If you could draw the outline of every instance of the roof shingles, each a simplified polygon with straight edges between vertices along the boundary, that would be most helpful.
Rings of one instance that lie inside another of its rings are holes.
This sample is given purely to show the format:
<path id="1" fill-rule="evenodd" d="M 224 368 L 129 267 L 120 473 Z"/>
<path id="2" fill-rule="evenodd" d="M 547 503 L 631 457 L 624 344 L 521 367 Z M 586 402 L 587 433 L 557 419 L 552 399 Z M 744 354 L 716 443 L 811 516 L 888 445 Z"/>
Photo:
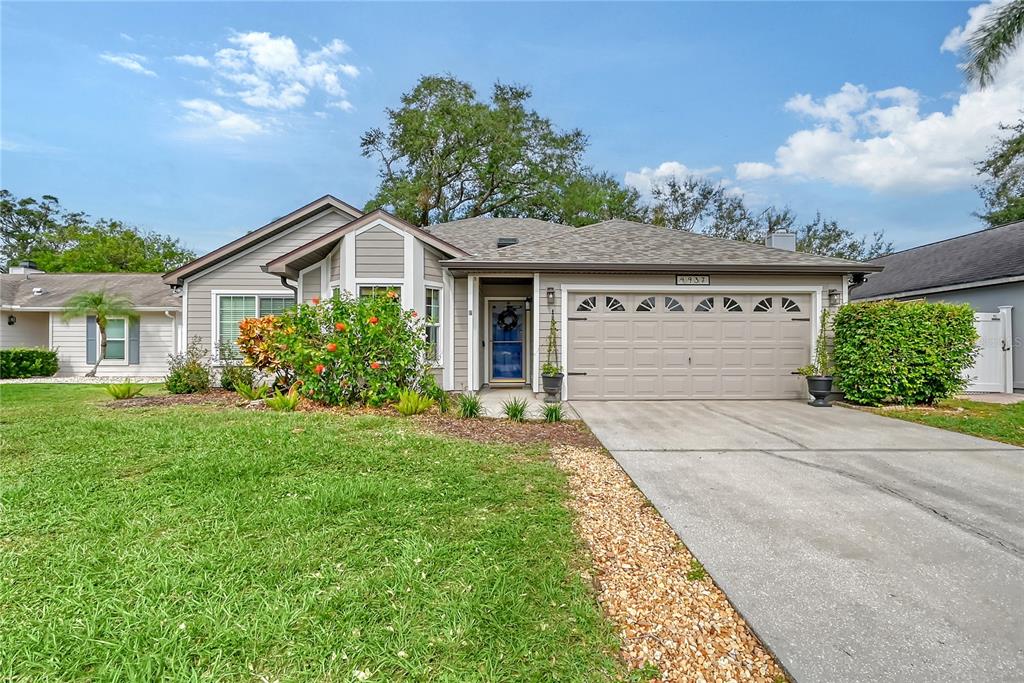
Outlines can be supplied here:
<path id="1" fill-rule="evenodd" d="M 71 297 L 79 292 L 104 290 L 129 298 L 136 308 L 181 309 L 181 301 L 163 281 L 161 274 L 139 273 L 33 273 L 28 275 L 20 274 L 0 274 L 0 304 L 6 307 L 17 306 L 28 308 L 62 308 Z M 35 288 L 42 289 L 42 294 L 33 294 Z"/>

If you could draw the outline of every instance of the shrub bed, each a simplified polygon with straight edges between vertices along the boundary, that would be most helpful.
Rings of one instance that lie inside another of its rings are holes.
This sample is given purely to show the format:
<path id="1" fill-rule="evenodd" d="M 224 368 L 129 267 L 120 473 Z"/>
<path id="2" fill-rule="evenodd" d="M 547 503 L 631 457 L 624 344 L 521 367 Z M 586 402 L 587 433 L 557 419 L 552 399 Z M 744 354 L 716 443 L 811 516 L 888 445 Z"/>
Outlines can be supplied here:
<path id="1" fill-rule="evenodd" d="M 967 384 L 962 373 L 974 363 L 977 335 L 974 325 L 974 315 L 970 306 L 938 303 L 883 301 L 850 304 L 840 309 L 834 321 L 834 360 L 837 388 L 851 402 L 869 405 L 892 404 L 930 404 L 958 393 Z"/>
<path id="2" fill-rule="evenodd" d="M 438 390 L 425 359 L 427 347 L 423 326 L 415 311 L 403 311 L 395 291 L 381 296 L 356 298 L 344 294 L 320 303 L 303 304 L 278 316 L 247 321 L 242 324 L 238 345 L 252 367 L 277 373 L 279 383 L 294 384 L 303 396 L 332 405 L 359 403 L 375 406 L 397 401 L 403 389 L 415 390 L 434 398 Z"/>
<path id="3" fill-rule="evenodd" d="M 11 379 L 54 376 L 59 367 L 57 352 L 53 350 L 41 348 L 11 348 L 0 350 L 0 379 Z"/>

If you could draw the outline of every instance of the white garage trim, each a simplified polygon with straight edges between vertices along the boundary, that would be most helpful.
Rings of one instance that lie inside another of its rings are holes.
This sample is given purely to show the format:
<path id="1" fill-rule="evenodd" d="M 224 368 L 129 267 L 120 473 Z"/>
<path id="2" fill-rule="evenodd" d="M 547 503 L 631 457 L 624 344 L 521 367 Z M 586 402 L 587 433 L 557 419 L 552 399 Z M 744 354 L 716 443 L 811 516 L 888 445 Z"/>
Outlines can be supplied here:
<path id="1" fill-rule="evenodd" d="M 742 285 L 728 286 L 680 285 L 657 286 L 643 285 L 586 284 L 566 283 L 561 286 L 560 320 L 561 364 L 562 368 L 568 368 L 568 294 L 575 292 L 674 293 L 693 293 L 726 294 L 733 292 L 740 293 L 764 293 L 769 294 L 798 293 L 811 295 L 812 303 L 810 337 L 811 360 L 814 360 L 815 342 L 820 326 L 823 286 L 795 285 Z M 562 400 L 568 400 L 570 379 L 566 370 L 562 385 Z"/>

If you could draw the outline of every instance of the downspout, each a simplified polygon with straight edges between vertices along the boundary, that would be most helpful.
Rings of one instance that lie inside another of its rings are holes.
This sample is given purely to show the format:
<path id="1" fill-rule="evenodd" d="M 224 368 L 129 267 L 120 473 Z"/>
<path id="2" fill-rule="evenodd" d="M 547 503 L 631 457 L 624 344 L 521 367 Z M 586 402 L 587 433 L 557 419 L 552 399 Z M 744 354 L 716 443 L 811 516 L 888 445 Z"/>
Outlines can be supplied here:
<path id="1" fill-rule="evenodd" d="M 295 295 L 297 301 L 298 297 L 298 287 L 294 285 L 289 284 L 288 279 L 283 274 L 280 278 L 281 285 L 292 291 Z M 262 272 L 267 273 L 268 271 L 267 266 L 263 264 L 260 268 Z"/>

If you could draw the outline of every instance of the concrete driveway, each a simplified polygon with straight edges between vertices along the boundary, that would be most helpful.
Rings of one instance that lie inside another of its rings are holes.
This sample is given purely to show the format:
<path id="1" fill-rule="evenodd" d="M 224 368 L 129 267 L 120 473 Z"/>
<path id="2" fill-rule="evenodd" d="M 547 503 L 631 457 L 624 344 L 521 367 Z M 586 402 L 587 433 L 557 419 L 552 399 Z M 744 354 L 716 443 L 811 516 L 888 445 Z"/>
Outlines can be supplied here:
<path id="1" fill-rule="evenodd" d="M 815 409 L 796 401 L 576 402 L 575 409 L 695 554 L 796 681 L 1019 681 L 1024 679 L 1024 449 L 843 408 Z"/>

